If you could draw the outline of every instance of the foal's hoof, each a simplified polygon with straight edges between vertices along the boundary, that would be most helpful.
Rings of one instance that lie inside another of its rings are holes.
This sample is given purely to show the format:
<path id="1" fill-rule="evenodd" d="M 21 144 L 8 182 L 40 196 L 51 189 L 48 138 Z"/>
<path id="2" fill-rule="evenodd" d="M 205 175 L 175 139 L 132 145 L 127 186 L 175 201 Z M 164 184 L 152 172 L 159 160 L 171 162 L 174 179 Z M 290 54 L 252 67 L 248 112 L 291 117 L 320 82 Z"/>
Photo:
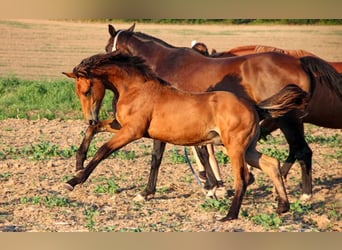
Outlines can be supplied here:
<path id="1" fill-rule="evenodd" d="M 248 186 L 254 183 L 255 181 L 255 179 L 253 173 L 250 172 L 249 175 L 249 180 L 247 184 Z"/>
<path id="2" fill-rule="evenodd" d="M 280 202 L 279 200 L 278 205 L 278 207 L 276 211 L 278 215 L 282 215 L 280 214 L 285 213 L 289 211 L 290 210 L 290 206 L 289 202 Z"/>
<path id="3" fill-rule="evenodd" d="M 64 188 L 68 190 L 69 191 L 73 191 L 74 187 L 68 183 L 64 183 Z"/>
<path id="4" fill-rule="evenodd" d="M 236 217 L 226 216 L 218 220 L 219 222 L 223 222 L 235 220 L 238 218 Z"/>

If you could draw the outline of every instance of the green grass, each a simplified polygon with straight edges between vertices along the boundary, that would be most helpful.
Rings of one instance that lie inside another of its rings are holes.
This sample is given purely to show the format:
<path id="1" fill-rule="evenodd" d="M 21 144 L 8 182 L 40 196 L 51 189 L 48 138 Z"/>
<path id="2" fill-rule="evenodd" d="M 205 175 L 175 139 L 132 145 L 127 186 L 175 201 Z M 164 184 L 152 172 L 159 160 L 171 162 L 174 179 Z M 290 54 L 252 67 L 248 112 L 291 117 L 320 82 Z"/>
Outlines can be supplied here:
<path id="1" fill-rule="evenodd" d="M 254 223 L 262 226 L 266 229 L 278 228 L 282 223 L 282 218 L 275 214 L 276 213 L 266 214 L 262 214 L 264 213 L 255 215 L 251 218 L 253 222 Z"/>
<path id="2" fill-rule="evenodd" d="M 78 99 L 75 94 L 73 81 L 68 80 L 40 81 L 21 80 L 15 77 L 10 77 L 6 78 L 0 78 L 0 119 L 15 118 L 38 119 L 42 118 L 53 119 L 82 119 L 81 107 Z M 106 95 L 101 110 L 100 116 L 102 119 L 108 117 L 112 109 L 111 106 L 113 94 L 111 93 Z"/>

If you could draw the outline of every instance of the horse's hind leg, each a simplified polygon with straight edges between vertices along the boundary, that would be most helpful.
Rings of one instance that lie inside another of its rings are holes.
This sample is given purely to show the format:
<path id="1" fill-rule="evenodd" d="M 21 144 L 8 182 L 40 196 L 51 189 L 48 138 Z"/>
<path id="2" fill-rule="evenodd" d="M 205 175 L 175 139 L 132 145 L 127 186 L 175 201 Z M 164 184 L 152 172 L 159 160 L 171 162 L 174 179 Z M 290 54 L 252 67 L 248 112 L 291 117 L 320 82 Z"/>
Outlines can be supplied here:
<path id="1" fill-rule="evenodd" d="M 116 133 L 120 128 L 120 126 L 116 120 L 110 119 L 112 120 L 103 120 L 98 122 L 98 124 L 89 126 L 86 130 L 85 135 L 80 146 L 79 147 L 76 153 L 76 171 L 78 171 L 84 169 L 84 162 L 87 156 L 87 153 L 91 142 L 93 137 L 98 133 L 101 132 L 107 132 Z"/>
<path id="2" fill-rule="evenodd" d="M 312 152 L 305 140 L 303 123 L 297 118 L 292 115 L 290 118 L 286 117 L 278 118 L 279 126 L 282 131 L 283 132 L 290 147 L 290 156 L 294 157 L 300 164 L 302 172 L 302 184 L 303 192 L 302 199 L 309 199 L 312 195 Z M 286 176 L 291 166 L 285 164 L 281 171 Z"/>
<path id="3" fill-rule="evenodd" d="M 211 190 L 215 190 L 215 189 L 218 185 L 219 184 L 216 178 L 213 170 L 210 164 L 209 159 L 209 154 L 208 150 L 206 146 L 200 146 L 202 147 L 196 146 L 195 149 L 200 160 L 205 169 L 207 177 L 207 181 L 205 185 L 205 188 Z"/>
<path id="4" fill-rule="evenodd" d="M 156 191 L 156 186 L 159 169 L 165 149 L 166 143 L 158 140 L 153 140 L 153 147 L 151 164 L 150 173 L 147 185 L 144 191 L 143 191 L 134 198 L 136 201 L 145 199 L 146 200 L 151 199 L 155 193 Z"/>
<path id="5" fill-rule="evenodd" d="M 253 167 L 259 168 L 265 172 L 270 178 L 273 182 L 279 196 L 278 203 L 277 213 L 280 214 L 289 211 L 289 203 L 286 192 L 284 184 L 280 172 L 279 165 L 279 161 L 276 159 L 262 154 L 256 150 L 253 144 L 246 153 L 246 159 L 247 163 Z"/>

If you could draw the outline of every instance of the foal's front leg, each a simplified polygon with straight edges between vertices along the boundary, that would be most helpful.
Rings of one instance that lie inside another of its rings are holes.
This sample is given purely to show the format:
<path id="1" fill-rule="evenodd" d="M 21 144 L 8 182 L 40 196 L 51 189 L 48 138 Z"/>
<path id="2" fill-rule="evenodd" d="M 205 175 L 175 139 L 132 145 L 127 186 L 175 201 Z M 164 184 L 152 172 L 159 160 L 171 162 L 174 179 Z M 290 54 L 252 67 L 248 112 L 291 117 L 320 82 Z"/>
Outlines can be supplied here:
<path id="1" fill-rule="evenodd" d="M 138 139 L 142 138 L 142 133 L 136 133 L 137 129 L 130 127 L 125 127 L 118 131 L 116 135 L 111 139 L 99 148 L 93 158 L 89 163 L 86 168 L 78 171 L 74 177 L 67 182 L 65 186 L 68 190 L 72 191 L 76 185 L 84 183 L 92 172 L 101 161 L 107 158 L 110 154 L 131 142 Z"/>
<path id="2" fill-rule="evenodd" d="M 110 119 L 112 120 L 105 120 L 99 121 L 99 123 L 95 125 L 90 125 L 86 130 L 86 132 L 81 144 L 78 149 L 76 153 L 76 172 L 85 168 L 83 166 L 85 159 L 86 159 L 90 144 L 95 134 L 102 132 L 107 132 L 116 133 L 121 127 L 119 123 L 114 119 L 115 120 Z"/>

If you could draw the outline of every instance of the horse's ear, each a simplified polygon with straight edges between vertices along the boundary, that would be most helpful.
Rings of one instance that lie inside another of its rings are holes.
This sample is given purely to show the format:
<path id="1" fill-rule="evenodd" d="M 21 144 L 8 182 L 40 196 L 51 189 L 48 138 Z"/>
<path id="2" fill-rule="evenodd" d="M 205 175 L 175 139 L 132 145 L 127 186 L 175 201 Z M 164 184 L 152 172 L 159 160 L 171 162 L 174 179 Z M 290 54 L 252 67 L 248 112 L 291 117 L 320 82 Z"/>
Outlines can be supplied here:
<path id="1" fill-rule="evenodd" d="M 108 26 L 108 30 L 111 36 L 114 37 L 116 33 L 116 31 L 114 27 L 114 25 L 113 27 L 110 23 Z"/>
<path id="2" fill-rule="evenodd" d="M 128 30 L 128 31 L 133 32 L 135 27 L 135 22 Z"/>
<path id="3" fill-rule="evenodd" d="M 71 72 L 71 73 L 62 72 L 62 74 L 66 75 L 67 77 L 76 79 L 76 75 L 75 74 Z"/>

